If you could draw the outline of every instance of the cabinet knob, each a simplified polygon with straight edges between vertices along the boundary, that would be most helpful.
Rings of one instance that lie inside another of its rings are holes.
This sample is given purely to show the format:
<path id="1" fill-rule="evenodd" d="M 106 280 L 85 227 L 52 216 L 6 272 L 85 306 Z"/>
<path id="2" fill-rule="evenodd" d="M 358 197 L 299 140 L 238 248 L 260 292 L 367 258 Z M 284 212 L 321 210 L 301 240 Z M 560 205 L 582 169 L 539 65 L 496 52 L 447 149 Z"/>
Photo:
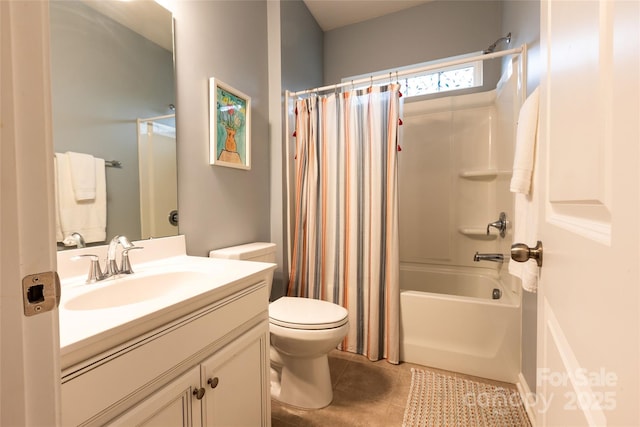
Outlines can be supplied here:
<path id="1" fill-rule="evenodd" d="M 199 400 L 200 400 L 204 397 L 205 393 L 205 388 L 199 388 L 195 387 L 193 391 L 193 395 Z"/>
<path id="2" fill-rule="evenodd" d="M 219 382 L 219 378 L 217 377 L 213 377 L 215 378 L 209 378 L 207 382 L 211 387 L 212 388 L 216 388 Z"/>

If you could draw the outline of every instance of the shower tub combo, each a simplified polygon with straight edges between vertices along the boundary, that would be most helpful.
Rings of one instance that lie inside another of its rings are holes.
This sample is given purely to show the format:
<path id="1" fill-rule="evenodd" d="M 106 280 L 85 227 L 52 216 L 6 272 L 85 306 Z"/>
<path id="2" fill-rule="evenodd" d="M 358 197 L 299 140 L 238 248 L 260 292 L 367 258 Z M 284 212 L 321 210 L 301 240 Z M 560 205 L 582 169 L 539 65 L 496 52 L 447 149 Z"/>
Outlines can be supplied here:
<path id="1" fill-rule="evenodd" d="M 437 265 L 403 263 L 400 267 L 401 360 L 428 366 L 505 382 L 516 383 L 520 369 L 520 296 L 500 280 L 497 273 L 489 269 L 469 268 L 465 270 Z M 473 270 L 483 270 L 479 274 Z"/>

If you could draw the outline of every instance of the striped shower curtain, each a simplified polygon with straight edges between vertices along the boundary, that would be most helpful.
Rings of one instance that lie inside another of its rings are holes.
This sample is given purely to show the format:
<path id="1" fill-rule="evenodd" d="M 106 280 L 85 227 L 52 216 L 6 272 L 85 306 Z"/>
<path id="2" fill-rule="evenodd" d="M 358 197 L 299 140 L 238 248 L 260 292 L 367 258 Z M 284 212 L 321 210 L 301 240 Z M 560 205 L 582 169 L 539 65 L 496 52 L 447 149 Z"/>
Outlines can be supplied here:
<path id="1" fill-rule="evenodd" d="M 349 332 L 339 348 L 364 355 L 371 360 L 387 359 L 391 363 L 399 363 L 399 261 L 397 183 L 397 147 L 399 112 L 399 85 L 389 85 L 324 96 L 314 96 L 296 101 L 295 219 L 289 295 L 325 300 L 344 306 L 349 312 Z"/>

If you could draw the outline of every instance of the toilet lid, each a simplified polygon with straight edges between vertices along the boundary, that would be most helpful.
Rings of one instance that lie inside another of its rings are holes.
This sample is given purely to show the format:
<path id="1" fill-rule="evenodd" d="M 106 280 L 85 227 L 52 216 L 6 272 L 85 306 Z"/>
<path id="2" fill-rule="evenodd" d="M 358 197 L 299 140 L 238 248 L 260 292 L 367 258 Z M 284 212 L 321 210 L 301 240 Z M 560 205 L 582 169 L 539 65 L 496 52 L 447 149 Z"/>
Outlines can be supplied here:
<path id="1" fill-rule="evenodd" d="M 317 330 L 335 328 L 344 325 L 347 321 L 348 311 L 344 308 L 336 304 L 325 301 L 309 298 L 287 297 L 283 297 L 269 304 L 269 312 L 270 322 L 279 326 L 297 329 Z"/>

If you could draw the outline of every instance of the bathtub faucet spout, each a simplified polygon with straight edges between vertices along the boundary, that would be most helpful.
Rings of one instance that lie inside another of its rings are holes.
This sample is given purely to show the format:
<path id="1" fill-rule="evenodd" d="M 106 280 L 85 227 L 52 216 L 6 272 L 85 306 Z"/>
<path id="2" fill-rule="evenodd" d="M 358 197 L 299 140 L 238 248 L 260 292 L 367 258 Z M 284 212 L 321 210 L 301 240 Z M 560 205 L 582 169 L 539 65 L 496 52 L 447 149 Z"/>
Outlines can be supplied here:
<path id="1" fill-rule="evenodd" d="M 504 256 L 503 254 L 493 253 L 479 254 L 481 253 L 476 252 L 474 256 L 474 262 L 487 261 L 502 263 L 504 262 Z"/>

